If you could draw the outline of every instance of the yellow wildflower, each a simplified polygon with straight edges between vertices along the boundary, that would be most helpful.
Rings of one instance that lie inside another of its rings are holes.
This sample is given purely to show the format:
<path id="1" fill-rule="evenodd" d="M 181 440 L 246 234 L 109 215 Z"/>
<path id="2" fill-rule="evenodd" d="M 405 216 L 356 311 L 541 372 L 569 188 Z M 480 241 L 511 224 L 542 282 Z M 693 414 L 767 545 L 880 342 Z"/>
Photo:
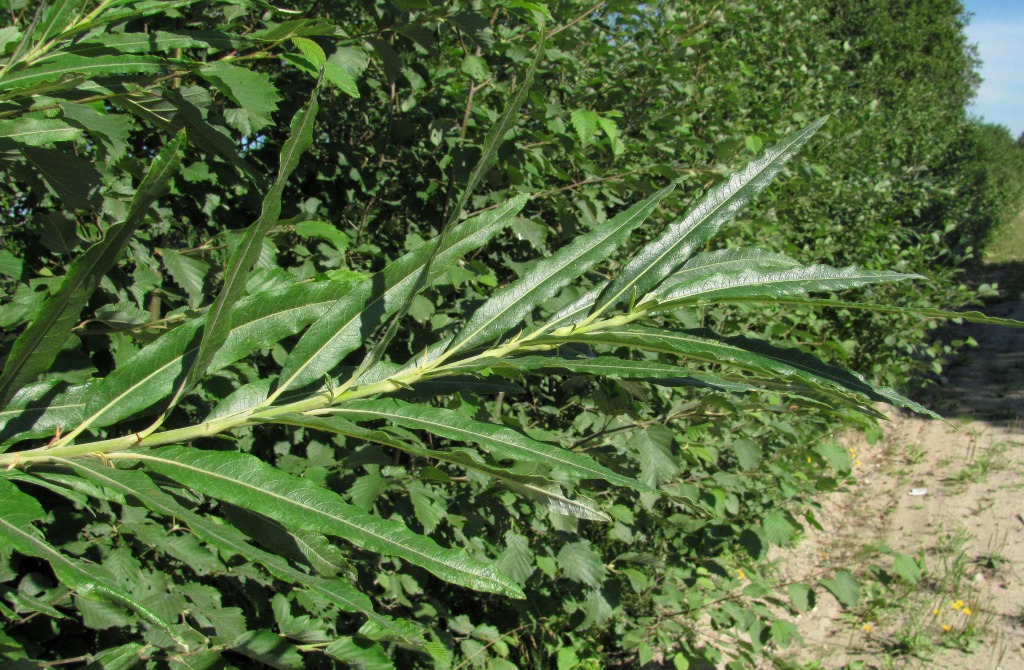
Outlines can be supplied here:
<path id="1" fill-rule="evenodd" d="M 863 630 L 866 632 L 870 632 L 872 628 L 871 624 L 867 623 L 866 622 L 863 626 Z"/>
<path id="2" fill-rule="evenodd" d="M 736 572 L 740 580 L 746 579 L 746 577 L 745 572 L 741 569 L 736 569 Z"/>
<path id="3" fill-rule="evenodd" d="M 938 616 L 940 612 L 941 611 L 937 608 L 935 608 L 932 610 L 932 614 L 936 616 Z"/>
<path id="4" fill-rule="evenodd" d="M 943 631 L 948 632 L 952 629 L 951 628 L 949 624 L 943 624 L 942 627 Z"/>
<path id="5" fill-rule="evenodd" d="M 968 617 L 972 613 L 969 607 L 964 607 L 963 612 L 964 615 L 968 615 Z"/>

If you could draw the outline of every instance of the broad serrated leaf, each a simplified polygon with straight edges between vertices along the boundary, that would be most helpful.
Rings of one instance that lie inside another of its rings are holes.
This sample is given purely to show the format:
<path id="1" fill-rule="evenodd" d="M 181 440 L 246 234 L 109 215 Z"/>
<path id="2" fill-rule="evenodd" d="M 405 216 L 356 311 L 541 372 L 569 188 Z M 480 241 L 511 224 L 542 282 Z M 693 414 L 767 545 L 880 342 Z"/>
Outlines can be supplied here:
<path id="1" fill-rule="evenodd" d="M 593 231 L 578 238 L 549 257 L 540 261 L 515 282 L 498 291 L 472 315 L 449 347 L 447 355 L 487 343 L 520 325 L 522 321 L 537 305 L 557 294 L 561 289 L 598 263 L 608 258 L 628 237 L 631 232 L 648 218 L 663 198 L 676 187 L 672 184 L 619 214 Z"/>
<path id="2" fill-rule="evenodd" d="M 495 564 L 498 569 L 521 585 L 525 584 L 534 571 L 534 554 L 529 545 L 528 539 L 524 536 L 510 530 L 504 534 L 505 547 L 496 559 Z"/>
<path id="3" fill-rule="evenodd" d="M 306 666 L 301 654 L 297 648 L 283 637 L 268 630 L 252 630 L 244 633 L 229 644 L 230 649 L 235 652 L 257 661 L 261 667 L 268 667 L 280 670 L 304 670 Z"/>
<path id="4" fill-rule="evenodd" d="M 599 588 L 605 580 L 606 568 L 600 554 L 586 539 L 565 544 L 559 551 L 557 557 L 558 567 L 565 576 L 572 580 L 594 588 Z"/>
<path id="5" fill-rule="evenodd" d="M 189 305 L 194 308 L 201 306 L 204 296 L 203 290 L 206 277 L 211 268 L 207 263 L 177 252 L 171 249 L 162 249 L 161 255 L 164 265 L 174 282 L 184 290 L 188 296 Z"/>
<path id="6" fill-rule="evenodd" d="M 147 215 L 151 206 L 166 190 L 170 180 L 180 165 L 179 151 L 184 138 L 178 137 L 163 148 L 155 159 L 137 191 L 124 221 L 109 228 L 101 241 L 92 246 L 72 264 L 59 289 L 47 300 L 39 314 L 15 342 L 5 364 L 4 372 L 0 377 L 0 406 L 5 405 L 21 387 L 49 368 L 78 319 L 82 309 L 104 276 L 114 264 L 137 227 Z"/>
<path id="7" fill-rule="evenodd" d="M 613 484 L 649 492 L 650 490 L 632 478 L 620 475 L 599 464 L 588 456 L 535 440 L 510 428 L 473 420 L 455 411 L 424 405 L 414 405 L 391 399 L 353 401 L 334 408 L 333 413 L 353 421 L 384 420 L 408 428 L 423 430 L 448 439 L 479 444 L 498 457 L 545 464 L 582 479 L 601 479 Z"/>
<path id="8" fill-rule="evenodd" d="M 901 579 L 910 584 L 916 584 L 922 579 L 922 572 L 920 564 L 912 556 L 901 553 L 896 553 L 894 559 L 893 570 Z"/>
<path id="9" fill-rule="evenodd" d="M 56 142 L 71 141 L 81 136 L 82 132 L 79 128 L 74 127 L 59 119 L 21 118 L 6 120 L 0 120 L 0 142 L 9 141 L 28 146 L 39 146 L 51 144 Z"/>
<path id="10" fill-rule="evenodd" d="M 326 56 L 322 48 L 314 41 L 306 37 L 294 36 L 291 41 L 307 59 L 311 61 L 316 68 L 322 68 L 326 62 Z"/>
<path id="11" fill-rule="evenodd" d="M 590 110 L 583 109 L 573 110 L 570 116 L 570 120 L 577 135 L 583 145 L 587 145 L 591 143 L 599 130 L 599 123 L 600 119 L 596 113 Z"/>
<path id="12" fill-rule="evenodd" d="M 324 79 L 352 98 L 359 98 L 360 94 L 356 80 L 350 73 L 340 66 L 333 62 L 327 61 L 324 65 Z"/>
<path id="13" fill-rule="evenodd" d="M 825 116 L 806 128 L 790 135 L 714 188 L 679 220 L 671 225 L 656 239 L 644 247 L 623 267 L 618 276 L 603 292 L 594 307 L 594 313 L 601 313 L 634 296 L 643 297 L 690 257 L 693 251 L 709 239 L 746 204 L 769 185 L 785 164 L 796 152 L 826 121 Z"/>
<path id="14" fill-rule="evenodd" d="M 90 136 L 99 141 L 105 149 L 105 155 L 108 162 L 112 163 L 124 156 L 128 148 L 128 141 L 132 123 L 131 117 L 125 114 L 118 114 L 105 111 L 99 111 L 90 105 L 67 102 L 61 104 L 65 119 L 69 122 L 88 132 Z"/>
<path id="15" fill-rule="evenodd" d="M 762 527 L 765 535 L 771 543 L 781 546 L 789 543 L 796 531 L 796 527 L 792 523 L 786 513 L 779 510 L 773 510 L 766 513 L 762 519 Z"/>
<path id="16" fill-rule="evenodd" d="M 318 98 L 321 82 L 318 81 L 307 103 L 294 116 L 290 125 L 290 133 L 281 150 L 277 177 L 263 199 L 259 218 L 247 228 L 241 242 L 232 254 L 225 272 L 221 291 L 208 310 L 199 348 L 170 404 L 172 406 L 193 388 L 205 375 L 218 350 L 223 346 L 231 331 L 231 309 L 243 295 L 250 270 L 259 258 L 266 234 L 279 219 L 282 205 L 281 201 L 288 178 L 296 168 L 303 153 L 312 146 L 314 122 L 319 109 Z"/>
<path id="17" fill-rule="evenodd" d="M 58 198 L 67 210 L 98 210 L 101 205 L 100 190 L 104 179 L 93 162 L 75 154 L 55 148 L 25 146 L 22 152 L 28 164 L 33 168 L 35 177 L 39 177 Z M 17 175 L 20 170 L 14 169 L 13 173 Z"/>
<path id="18" fill-rule="evenodd" d="M 359 638 L 347 637 L 341 637 L 333 642 L 323 650 L 324 654 L 343 663 L 348 667 L 358 670 L 394 670 L 395 666 L 382 647 L 373 641 Z"/>
<path id="19" fill-rule="evenodd" d="M 22 493 L 11 483 L 0 478 L 0 536 L 17 551 L 25 555 L 42 559 L 50 565 L 59 580 L 82 596 L 97 600 L 104 600 L 129 609 L 145 621 L 163 632 L 182 647 L 188 646 L 171 623 L 162 619 L 150 609 L 117 586 L 117 580 L 101 566 L 76 557 L 67 556 L 45 541 L 32 522 L 43 514 L 36 500 Z"/>
<path id="20" fill-rule="evenodd" d="M 846 570 L 838 570 L 833 577 L 821 580 L 820 584 L 833 594 L 842 606 L 848 608 L 856 607 L 860 599 L 860 583 L 853 574 Z"/>
<path id="21" fill-rule="evenodd" d="M 218 61 L 199 70 L 198 74 L 212 84 L 231 101 L 246 111 L 251 121 L 251 131 L 256 132 L 272 123 L 271 115 L 277 108 L 277 104 L 281 97 L 268 74 Z"/>
<path id="22" fill-rule="evenodd" d="M 519 587 L 496 572 L 492 566 L 477 560 L 460 550 L 442 548 L 430 539 L 415 533 L 398 521 L 374 517 L 343 501 L 340 496 L 311 482 L 280 471 L 247 454 L 228 452 L 211 452 L 181 447 L 168 447 L 136 455 L 150 469 L 207 495 L 273 518 L 286 525 L 340 537 L 363 549 L 402 558 L 431 572 L 446 581 L 471 588 L 516 597 L 524 597 Z"/>
<path id="23" fill-rule="evenodd" d="M 347 354 L 358 348 L 373 330 L 389 315 L 393 314 L 410 298 L 423 265 L 434 251 L 432 246 L 439 244 L 427 282 L 433 281 L 465 254 L 482 246 L 517 214 L 525 204 L 527 196 L 519 196 L 456 226 L 441 240 L 423 246 L 402 256 L 338 302 L 306 332 L 290 353 L 282 368 L 278 390 L 300 387 L 321 379 Z"/>

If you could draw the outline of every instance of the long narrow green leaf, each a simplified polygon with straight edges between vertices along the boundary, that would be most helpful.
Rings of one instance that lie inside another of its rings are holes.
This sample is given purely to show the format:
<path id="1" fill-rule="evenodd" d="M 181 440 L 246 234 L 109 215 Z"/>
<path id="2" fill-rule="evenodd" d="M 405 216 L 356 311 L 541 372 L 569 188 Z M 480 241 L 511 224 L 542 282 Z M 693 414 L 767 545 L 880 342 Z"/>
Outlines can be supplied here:
<path id="1" fill-rule="evenodd" d="M 828 117 L 823 117 L 806 128 L 791 134 L 756 158 L 741 170 L 713 189 L 678 221 L 672 224 L 657 238 L 642 249 L 627 263 L 618 276 L 605 290 L 595 305 L 593 313 L 601 313 L 634 295 L 643 297 L 689 257 L 693 251 L 713 236 L 723 224 L 735 217 L 738 211 L 772 182 L 783 166 L 812 135 L 824 124 Z"/>
<path id="2" fill-rule="evenodd" d="M 380 361 L 387 347 L 397 333 L 398 328 L 411 306 L 413 298 L 423 290 L 429 281 L 433 264 L 439 251 L 443 247 L 450 230 L 461 214 L 469 198 L 481 179 L 497 160 L 498 148 L 507 133 L 514 125 L 518 117 L 518 113 L 530 90 L 536 70 L 544 52 L 542 32 L 541 42 L 537 45 L 535 56 L 524 78 L 519 84 L 495 125 L 488 131 L 483 142 L 481 156 L 471 171 L 467 183 L 463 189 L 456 206 L 451 212 L 441 231 L 439 239 L 432 252 L 426 259 L 409 293 L 396 312 L 380 340 L 369 350 L 351 378 L 356 383 L 364 373 Z"/>
<path id="3" fill-rule="evenodd" d="M 164 72 L 174 65 L 173 61 L 157 57 L 140 55 L 128 57 L 120 56 L 106 56 L 86 57 L 71 55 L 61 55 L 37 65 L 11 72 L 0 78 L 0 91 L 6 91 L 5 97 L 18 94 L 13 89 L 26 87 L 41 83 L 58 81 L 65 77 L 85 77 L 90 78 L 117 75 Z"/>
<path id="4" fill-rule="evenodd" d="M 57 142 L 74 140 L 82 135 L 82 131 L 58 119 L 18 118 L 9 120 L 0 120 L 0 141 L 7 140 L 29 146 L 41 146 Z"/>
<path id="5" fill-rule="evenodd" d="M 449 354 L 487 343 L 521 324 L 523 318 L 539 304 L 558 293 L 562 288 L 611 254 L 629 235 L 633 230 L 647 219 L 662 199 L 674 190 L 676 184 L 671 184 L 619 214 L 593 231 L 578 238 L 549 257 L 542 260 L 515 282 L 498 291 L 473 314 L 447 350 Z"/>
<path id="6" fill-rule="evenodd" d="M 778 271 L 765 271 L 757 269 L 748 269 L 723 273 L 716 268 L 708 268 L 706 272 L 694 272 L 678 281 L 667 283 L 657 291 L 658 311 L 664 309 L 674 309 L 691 302 L 704 302 L 761 296 L 773 298 L 823 291 L 836 291 L 880 283 L 890 283 L 915 279 L 921 276 L 887 271 L 868 270 L 854 267 L 838 269 L 823 264 Z"/>
<path id="7" fill-rule="evenodd" d="M 146 409 L 166 398 L 181 378 L 184 365 L 196 352 L 198 345 L 197 331 L 201 324 L 202 317 L 182 325 L 153 342 L 134 355 L 107 377 L 91 385 L 86 396 L 84 412 L 92 426 L 99 427 L 109 425 Z M 236 305 L 231 314 L 232 329 L 211 362 L 208 371 L 216 371 L 255 351 L 269 347 L 286 337 L 293 335 L 324 315 L 339 299 L 355 290 L 359 283 L 347 281 L 326 282 L 305 282 L 246 297 Z"/>
<path id="8" fill-rule="evenodd" d="M 429 538 L 416 534 L 399 521 L 374 517 L 347 503 L 338 495 L 307 480 L 292 476 L 250 455 L 231 452 L 213 452 L 181 447 L 168 447 L 150 452 L 134 454 L 147 468 L 212 497 L 273 518 L 286 525 L 340 537 L 366 550 L 402 558 L 431 572 L 445 581 L 475 589 L 520 598 L 524 595 L 515 583 L 496 572 L 494 567 L 472 557 L 463 551 L 442 548 Z"/>
<path id="9" fill-rule="evenodd" d="M 282 195 L 289 177 L 296 168 L 303 153 L 312 146 L 314 122 L 319 109 L 318 97 L 322 81 L 321 75 L 308 101 L 294 116 L 290 126 L 290 134 L 281 151 L 277 177 L 264 198 L 260 216 L 246 231 L 241 242 L 230 258 L 220 292 L 208 311 L 198 352 L 192 361 L 184 378 L 171 400 L 170 407 L 174 405 L 202 379 L 214 357 L 226 340 L 231 330 L 231 309 L 243 295 L 250 270 L 259 257 L 266 234 L 280 217 Z"/>
<path id="10" fill-rule="evenodd" d="M 168 635 L 183 648 L 188 646 L 172 624 L 164 620 L 117 586 L 116 580 L 103 567 L 76 557 L 66 556 L 48 543 L 32 522 L 42 516 L 42 509 L 34 499 L 22 493 L 10 482 L 0 478 L 0 538 L 20 553 L 45 560 L 62 583 L 85 597 L 109 601 L 132 610 L 143 619 Z"/>
<path id="11" fill-rule="evenodd" d="M 921 405 L 901 395 L 891 388 L 872 385 L 857 374 L 826 364 L 814 357 L 799 350 L 778 348 L 758 340 L 743 337 L 721 338 L 710 331 L 674 331 L 630 325 L 589 333 L 572 333 L 560 338 L 550 338 L 551 343 L 571 341 L 597 345 L 623 346 L 672 354 L 689 359 L 738 367 L 766 379 L 801 385 L 828 396 L 846 400 L 855 405 L 860 403 L 858 395 L 874 401 L 885 402 L 936 418 L 940 417 Z M 538 338 L 537 343 L 546 343 L 547 338 Z"/>
<path id="12" fill-rule="evenodd" d="M 137 227 L 147 216 L 152 205 L 167 190 L 169 182 L 180 166 L 180 151 L 184 137 L 178 136 L 160 151 L 138 188 L 124 221 L 109 228 L 101 241 L 93 245 L 71 265 L 57 292 L 48 299 L 34 320 L 15 342 L 7 359 L 3 373 L 0 377 L 0 406 L 5 405 L 19 389 L 49 367 L 57 355 L 78 319 L 82 309 L 104 276 L 116 262 Z"/>
<path id="13" fill-rule="evenodd" d="M 413 405 L 393 399 L 352 401 L 331 410 L 338 415 L 354 421 L 385 420 L 404 427 L 423 430 L 448 439 L 478 444 L 498 456 L 529 462 L 535 462 L 559 468 L 569 474 L 584 479 L 601 479 L 613 484 L 647 492 L 652 490 L 632 478 L 621 475 L 599 464 L 588 456 L 535 440 L 510 428 L 477 421 L 451 410 L 424 405 Z"/>
<path id="14" fill-rule="evenodd" d="M 64 31 L 74 20 L 76 6 L 83 4 L 83 0 L 56 0 L 47 10 L 43 19 L 35 31 L 35 37 L 38 43 L 44 42 Z"/>
<path id="15" fill-rule="evenodd" d="M 87 54 L 92 50 L 101 50 L 106 53 L 113 49 L 123 53 L 151 53 L 159 51 L 169 52 L 177 49 L 200 48 L 227 49 L 244 49 L 256 44 L 244 36 L 213 30 L 195 31 L 187 30 L 163 31 L 114 33 L 106 32 L 97 37 L 85 39 L 69 47 L 65 51 L 82 55 Z"/>
<path id="16" fill-rule="evenodd" d="M 658 289 L 672 283 L 688 280 L 696 275 L 711 275 L 715 273 L 724 274 L 752 269 L 764 271 L 779 271 L 802 267 L 801 263 L 783 254 L 750 247 L 739 247 L 695 254 L 686 261 L 678 270 L 667 277 Z"/>
<path id="17" fill-rule="evenodd" d="M 519 113 L 529 94 L 537 68 L 544 55 L 544 39 L 542 35 L 540 42 L 536 45 L 534 58 L 524 76 L 517 86 L 498 120 L 487 132 L 481 147 L 481 156 L 473 168 L 456 206 L 452 211 L 446 228 L 460 216 L 469 198 L 475 190 L 480 181 L 497 161 L 499 148 L 508 132 L 514 127 L 518 119 Z"/>
<path id="18" fill-rule="evenodd" d="M 320 379 L 338 364 L 345 355 L 357 349 L 385 317 L 396 312 L 412 293 L 421 270 L 435 245 L 439 245 L 428 281 L 432 281 L 454 264 L 461 256 L 482 246 L 520 211 L 527 200 L 527 196 L 518 196 L 453 228 L 445 239 L 432 242 L 402 256 L 337 303 L 329 312 L 309 329 L 295 346 L 282 367 L 278 392 L 287 388 L 298 388 Z"/>
<path id="19" fill-rule="evenodd" d="M 511 480 L 503 482 L 512 490 L 543 503 L 549 510 L 562 515 L 593 521 L 610 522 L 612 518 L 597 506 L 593 501 L 585 498 L 571 499 L 565 496 L 558 485 L 538 486 Z"/>
<path id="20" fill-rule="evenodd" d="M 837 404 L 824 397 L 809 392 L 805 387 L 737 374 L 727 375 L 689 369 L 678 365 L 645 360 L 639 361 L 607 356 L 599 356 L 591 358 L 563 358 L 551 356 L 525 356 L 499 359 L 479 359 L 451 367 L 450 370 L 471 372 L 488 369 L 498 370 L 508 369 L 526 372 L 541 371 L 557 374 L 567 372 L 621 379 L 636 380 L 671 387 L 687 386 L 723 392 L 754 392 L 767 391 L 780 392 L 807 405 L 818 407 L 837 408 Z M 867 406 L 858 405 L 858 411 L 875 415 Z"/>
<path id="21" fill-rule="evenodd" d="M 85 405 L 84 398 L 89 384 L 69 386 L 61 382 L 45 381 L 27 385 L 17 392 L 10 402 L 0 410 L 0 445 L 7 446 L 21 440 L 55 435 L 56 430 L 79 425 L 85 415 Z"/>
<path id="22" fill-rule="evenodd" d="M 313 429 L 392 447 L 411 455 L 453 464 L 491 476 L 508 488 L 541 502 L 549 509 L 560 514 L 591 520 L 608 521 L 609 517 L 590 500 L 572 500 L 563 494 L 557 483 L 541 477 L 520 475 L 504 468 L 484 463 L 479 455 L 461 449 L 451 450 L 428 449 L 405 442 L 383 431 L 370 429 L 354 424 L 339 416 L 311 417 L 300 414 L 290 414 L 283 417 L 276 417 L 274 422 Z"/>
<path id="23" fill-rule="evenodd" d="M 792 297 L 787 296 L 778 298 L 761 296 L 745 298 L 741 297 L 728 299 L 729 303 L 772 303 L 825 308 L 861 310 L 915 316 L 927 319 L 962 320 L 973 323 L 985 324 L 1019 328 L 1024 328 L 1024 321 L 1006 318 L 989 316 L 977 311 L 960 311 L 869 303 L 849 302 L 839 300 Z"/>
<path id="24" fill-rule="evenodd" d="M 102 465 L 77 461 L 61 460 L 64 465 L 75 470 L 82 476 L 104 487 L 135 498 L 155 513 L 185 523 L 200 540 L 232 555 L 236 555 L 263 566 L 274 576 L 295 586 L 307 588 L 321 595 L 344 611 L 362 614 L 379 626 L 404 638 L 402 629 L 395 627 L 389 618 L 375 612 L 368 597 L 342 579 L 325 579 L 304 573 L 290 565 L 285 559 L 251 544 L 246 536 L 230 524 L 217 523 L 183 506 L 172 496 L 163 490 L 144 472 L 107 467 Z M 408 644 L 418 644 L 423 640 L 405 639 Z"/>

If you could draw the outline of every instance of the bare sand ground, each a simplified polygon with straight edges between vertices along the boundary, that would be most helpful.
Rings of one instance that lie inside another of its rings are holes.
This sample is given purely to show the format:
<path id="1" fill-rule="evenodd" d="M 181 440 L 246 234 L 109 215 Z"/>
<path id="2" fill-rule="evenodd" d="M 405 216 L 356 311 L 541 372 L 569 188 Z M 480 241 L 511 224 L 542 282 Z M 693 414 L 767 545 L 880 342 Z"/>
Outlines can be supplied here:
<path id="1" fill-rule="evenodd" d="M 822 499 L 821 531 L 812 530 L 798 546 L 777 555 L 782 581 L 815 581 L 837 569 L 846 569 L 861 578 L 862 603 L 845 610 L 827 590 L 818 587 L 816 608 L 795 620 L 807 644 L 799 651 L 782 654 L 800 667 L 864 669 L 880 668 L 979 669 L 1024 670 L 1024 330 L 970 324 L 959 329 L 978 341 L 923 401 L 949 420 L 950 424 L 890 411 L 883 439 L 872 446 L 859 436 L 849 436 L 847 446 L 855 451 L 857 483 Z M 986 270 L 1004 286 L 1001 299 L 986 306 L 987 314 L 1024 320 L 1024 298 L 1020 263 Z M 897 580 L 885 585 L 894 563 L 890 550 L 914 556 L 925 566 L 921 580 L 913 585 Z"/>

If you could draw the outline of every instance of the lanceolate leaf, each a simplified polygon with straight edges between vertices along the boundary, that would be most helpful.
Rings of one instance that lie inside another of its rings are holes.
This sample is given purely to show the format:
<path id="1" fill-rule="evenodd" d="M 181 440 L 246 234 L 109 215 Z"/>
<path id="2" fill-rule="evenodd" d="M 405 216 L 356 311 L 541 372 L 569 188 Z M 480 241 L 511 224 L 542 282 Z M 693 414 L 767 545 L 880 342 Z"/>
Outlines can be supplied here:
<path id="1" fill-rule="evenodd" d="M 817 291 L 835 291 L 879 283 L 890 283 L 916 278 L 920 276 L 887 271 L 878 271 L 855 268 L 837 269 L 824 264 L 779 271 L 766 271 L 751 269 L 721 273 L 712 270 L 707 273 L 695 272 L 679 281 L 668 284 L 658 291 L 658 309 L 671 309 L 686 303 L 761 296 L 775 298 L 791 295 L 799 295 Z"/>
<path id="2" fill-rule="evenodd" d="M 5 98 L 18 93 L 12 89 L 59 80 L 64 76 L 93 78 L 114 75 L 166 72 L 174 62 L 153 56 L 135 55 L 129 57 L 119 56 L 103 56 L 87 57 L 72 55 L 60 55 L 34 66 L 12 71 L 0 78 L 0 91 L 12 91 L 1 95 Z"/>
<path id="3" fill-rule="evenodd" d="M 7 359 L 3 373 L 0 377 L 0 406 L 5 405 L 15 392 L 50 366 L 80 315 L 82 309 L 104 276 L 116 262 L 124 246 L 147 215 L 152 204 L 166 191 L 168 183 L 180 166 L 179 153 L 183 138 L 179 136 L 161 150 L 136 192 L 125 221 L 110 227 L 101 241 L 93 245 L 71 265 L 58 291 L 48 299 L 38 315 L 16 341 Z"/>
<path id="4" fill-rule="evenodd" d="M 550 510 L 556 513 L 582 519 L 595 521 L 610 522 L 611 518 L 592 501 L 585 499 L 571 499 L 564 495 L 557 484 L 551 484 L 547 486 L 539 486 L 505 479 L 504 483 L 513 490 L 541 502 Z"/>
<path id="5" fill-rule="evenodd" d="M 355 289 L 352 294 L 339 300 L 329 312 L 308 330 L 296 345 L 283 365 L 278 392 L 289 387 L 298 388 L 320 379 L 338 364 L 344 356 L 358 348 L 374 329 L 389 315 L 395 313 L 411 294 L 420 271 L 436 244 L 443 245 L 436 253 L 428 281 L 433 281 L 465 254 L 482 246 L 520 211 L 526 201 L 526 196 L 518 196 L 495 208 L 457 225 L 441 240 L 426 245 L 404 255 Z"/>
<path id="6" fill-rule="evenodd" d="M 380 360 L 386 348 L 398 331 L 399 324 L 410 309 L 413 297 L 421 292 L 427 285 L 434 273 L 433 268 L 438 259 L 439 251 L 447 245 L 447 239 L 455 222 L 459 217 L 480 180 L 497 160 L 498 149 L 506 134 L 515 125 L 520 109 L 529 93 L 537 67 L 544 53 L 542 37 L 530 66 L 522 82 L 520 82 L 498 120 L 485 135 L 480 158 L 474 166 L 455 206 L 449 214 L 438 240 L 425 260 L 413 284 L 381 338 L 366 355 L 353 376 L 355 382 Z"/>
<path id="7" fill-rule="evenodd" d="M 70 24 L 74 21 L 76 7 L 82 4 L 82 0 L 57 0 L 51 4 L 39 25 L 35 29 L 35 35 L 37 42 L 44 42 L 59 34 Z"/>
<path id="8" fill-rule="evenodd" d="M 0 141 L 7 140 L 30 146 L 40 146 L 57 142 L 74 140 L 82 134 L 80 129 L 73 127 L 58 119 L 19 118 L 10 120 L 0 120 Z"/>
<path id="9" fill-rule="evenodd" d="M 245 286 L 251 268 L 259 257 L 263 241 L 267 233 L 278 220 L 281 212 L 281 200 L 288 178 L 298 165 L 301 155 L 312 145 L 314 121 L 318 112 L 318 96 L 322 81 L 318 81 L 307 104 L 296 113 L 291 122 L 291 132 L 281 151 L 277 177 L 264 198 L 260 216 L 246 231 L 243 239 L 230 258 L 221 290 L 208 312 L 199 349 L 184 379 L 171 401 L 172 406 L 194 386 L 205 375 L 212 360 L 227 338 L 231 328 L 230 310 L 244 294 Z"/>
<path id="10" fill-rule="evenodd" d="M 754 339 L 739 337 L 723 339 L 709 331 L 675 331 L 628 325 L 590 333 L 572 333 L 553 341 L 573 341 L 596 345 L 624 346 L 673 354 L 692 360 L 735 366 L 765 378 L 799 384 L 833 397 L 846 398 L 856 404 L 858 396 L 895 405 L 938 418 L 934 413 L 890 388 L 872 385 L 856 374 L 824 363 L 810 355 L 795 349 L 782 349 Z M 545 338 L 539 338 L 538 343 L 545 342 Z"/>
<path id="11" fill-rule="evenodd" d="M 740 303 L 772 303 L 814 307 L 826 307 L 838 309 L 850 309 L 917 316 L 927 319 L 941 319 L 950 320 L 961 319 L 968 322 L 1020 328 L 1024 328 L 1024 321 L 997 317 L 992 317 L 976 311 L 958 311 L 919 307 L 852 302 L 830 299 L 822 299 L 795 297 L 783 297 L 777 298 L 762 296 L 747 298 L 730 298 L 727 302 Z"/>
<path id="12" fill-rule="evenodd" d="M 10 482 L 0 479 L 0 536 L 19 553 L 45 560 L 49 564 L 60 581 L 84 597 L 109 601 L 132 610 L 144 620 L 160 629 L 181 645 L 186 644 L 171 624 L 163 620 L 142 604 L 118 587 L 115 579 L 101 566 L 88 562 L 79 557 L 66 556 L 44 540 L 41 533 L 32 525 L 32 521 L 41 516 L 41 509 L 34 499 L 22 493 Z"/>
<path id="13" fill-rule="evenodd" d="M 94 383 L 88 391 L 86 412 L 90 425 L 98 427 L 108 425 L 148 408 L 168 396 L 182 375 L 183 363 L 195 355 L 198 345 L 197 331 L 203 323 L 201 318 L 184 324 L 145 347 L 107 377 Z M 239 302 L 231 314 L 232 329 L 211 362 L 208 371 L 218 370 L 254 351 L 268 347 L 286 337 L 296 333 L 313 321 L 322 317 L 339 298 L 351 292 L 356 284 L 347 281 L 333 282 L 301 282 L 285 288 L 248 296 Z"/>
<path id="14" fill-rule="evenodd" d="M 263 566 L 274 576 L 287 582 L 316 592 L 345 611 L 365 614 L 372 622 L 401 636 L 403 630 L 392 625 L 390 619 L 375 613 L 368 597 L 341 579 L 326 579 L 307 574 L 293 567 L 283 558 L 252 545 L 246 536 L 230 524 L 218 523 L 183 506 L 172 496 L 163 490 L 144 472 L 112 468 L 97 464 L 68 460 L 60 461 L 84 477 L 104 487 L 135 498 L 155 513 L 185 523 L 200 540 L 232 555 L 236 555 Z M 412 645 L 419 640 L 406 639 Z"/>
<path id="15" fill-rule="evenodd" d="M 740 209 L 769 185 L 785 164 L 797 151 L 826 121 L 826 116 L 802 130 L 793 133 L 752 161 L 744 168 L 713 189 L 678 221 L 672 224 L 656 239 L 642 249 L 627 263 L 618 276 L 605 290 L 594 307 L 594 313 L 601 313 L 634 295 L 643 297 L 679 266 L 701 245 L 713 236 L 723 224 L 732 219 Z"/>
<path id="16" fill-rule="evenodd" d="M 0 445 L 8 445 L 18 440 L 54 435 L 57 429 L 65 429 L 78 425 L 84 417 L 85 404 L 84 399 L 89 384 L 70 386 L 59 382 L 45 381 L 30 384 L 22 388 L 0 412 Z"/>
<path id="17" fill-rule="evenodd" d="M 801 267 L 801 263 L 783 254 L 747 247 L 740 247 L 696 254 L 684 263 L 680 269 L 665 279 L 661 286 L 683 281 L 690 281 L 693 277 L 717 274 L 727 274 L 745 270 L 780 271 Z"/>
<path id="18" fill-rule="evenodd" d="M 498 291 L 473 314 L 449 347 L 447 355 L 484 344 L 519 326 L 525 316 L 539 304 L 558 293 L 562 288 L 608 256 L 621 245 L 633 230 L 647 219 L 661 200 L 676 187 L 672 184 L 626 210 L 595 230 L 577 239 L 548 258 L 542 260 L 518 280 Z"/>
<path id="19" fill-rule="evenodd" d="M 413 405 L 392 399 L 351 401 L 334 409 L 335 414 L 354 421 L 385 420 L 404 427 L 423 430 L 448 439 L 479 444 L 498 457 L 540 463 L 558 468 L 573 476 L 583 479 L 602 479 L 610 483 L 647 492 L 652 491 L 630 477 L 620 475 L 597 463 L 588 456 L 532 439 L 510 428 L 473 420 L 455 411 L 424 405 Z"/>
<path id="20" fill-rule="evenodd" d="M 169 447 L 135 455 L 150 469 L 207 495 L 273 518 L 285 525 L 341 537 L 363 549 L 402 558 L 431 572 L 448 582 L 476 589 L 520 598 L 524 595 L 517 585 L 497 573 L 492 566 L 478 561 L 462 551 L 442 548 L 429 538 L 416 534 L 400 522 L 374 517 L 347 503 L 338 495 L 307 480 L 292 476 L 250 455 L 232 452 L 213 452 L 181 447 Z"/>

